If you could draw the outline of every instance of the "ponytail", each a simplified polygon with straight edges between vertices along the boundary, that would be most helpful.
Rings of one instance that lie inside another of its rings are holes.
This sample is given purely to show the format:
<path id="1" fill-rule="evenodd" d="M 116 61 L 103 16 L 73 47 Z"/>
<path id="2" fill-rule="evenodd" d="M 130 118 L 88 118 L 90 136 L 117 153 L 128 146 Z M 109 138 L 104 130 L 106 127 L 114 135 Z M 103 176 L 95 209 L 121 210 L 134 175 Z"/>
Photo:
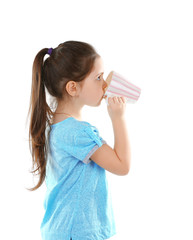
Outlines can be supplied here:
<path id="1" fill-rule="evenodd" d="M 49 123 L 49 118 L 52 114 L 52 112 L 46 101 L 46 95 L 44 82 L 43 71 L 43 64 L 44 56 L 48 53 L 48 48 L 44 48 L 37 54 L 33 63 L 32 76 L 31 97 L 30 101 L 30 105 L 28 115 L 31 110 L 30 118 L 29 131 L 29 139 L 30 149 L 32 157 L 32 168 L 34 169 L 31 173 L 35 174 L 37 171 L 36 175 L 40 175 L 39 180 L 36 186 L 27 190 L 33 191 L 37 189 L 41 186 L 45 179 L 46 171 L 46 152 L 47 154 L 46 147 L 46 135 L 45 137 L 46 124 Z"/>
<path id="2" fill-rule="evenodd" d="M 59 100 L 65 100 L 64 96 L 68 97 L 68 94 L 66 90 L 66 85 L 69 81 L 82 82 L 89 74 L 93 68 L 95 60 L 99 55 L 91 45 L 87 43 L 76 41 L 67 41 L 59 45 L 56 48 L 52 49 L 45 48 L 38 52 L 33 63 L 31 95 L 30 105 L 29 110 L 30 114 L 29 137 L 30 148 L 32 156 L 32 164 L 34 169 L 31 173 L 39 175 L 39 181 L 35 187 L 27 190 L 33 191 L 37 189 L 41 186 L 45 179 L 46 173 L 47 151 L 46 146 L 48 146 L 46 140 L 46 130 L 47 124 L 50 125 L 50 119 L 54 116 L 52 111 L 46 102 L 46 89 L 57 105 Z M 44 62 L 44 58 L 46 54 L 51 55 Z"/>

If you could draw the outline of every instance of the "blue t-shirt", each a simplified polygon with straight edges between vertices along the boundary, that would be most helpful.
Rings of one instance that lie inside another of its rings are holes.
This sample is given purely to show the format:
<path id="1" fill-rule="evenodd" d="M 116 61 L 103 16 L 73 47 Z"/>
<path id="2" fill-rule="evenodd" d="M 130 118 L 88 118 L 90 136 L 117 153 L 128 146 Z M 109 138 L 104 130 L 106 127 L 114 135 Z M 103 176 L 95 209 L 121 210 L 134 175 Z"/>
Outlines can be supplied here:
<path id="1" fill-rule="evenodd" d="M 47 189 L 44 202 L 45 214 L 40 228 L 43 240 L 75 240 L 102 240 L 107 239 L 116 234 L 116 230 L 112 205 L 111 194 L 108 188 L 108 184 L 106 176 L 106 170 L 95 163 L 90 158 L 94 152 L 106 142 L 99 135 L 98 129 L 87 122 L 79 121 L 72 117 L 70 117 L 60 122 L 52 125 L 47 132 L 47 148 L 48 152 L 46 170 L 46 183 Z"/>

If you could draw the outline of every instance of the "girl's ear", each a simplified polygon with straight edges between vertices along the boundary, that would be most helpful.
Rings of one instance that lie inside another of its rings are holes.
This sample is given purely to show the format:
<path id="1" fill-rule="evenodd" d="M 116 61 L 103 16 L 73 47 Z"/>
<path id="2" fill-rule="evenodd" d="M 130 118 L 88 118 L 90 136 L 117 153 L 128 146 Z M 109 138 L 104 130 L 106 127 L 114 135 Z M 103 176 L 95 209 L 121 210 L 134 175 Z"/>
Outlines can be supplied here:
<path id="1" fill-rule="evenodd" d="M 70 96 L 78 96 L 79 92 L 81 88 L 80 84 L 78 83 L 80 82 L 69 81 L 66 85 L 66 90 Z"/>

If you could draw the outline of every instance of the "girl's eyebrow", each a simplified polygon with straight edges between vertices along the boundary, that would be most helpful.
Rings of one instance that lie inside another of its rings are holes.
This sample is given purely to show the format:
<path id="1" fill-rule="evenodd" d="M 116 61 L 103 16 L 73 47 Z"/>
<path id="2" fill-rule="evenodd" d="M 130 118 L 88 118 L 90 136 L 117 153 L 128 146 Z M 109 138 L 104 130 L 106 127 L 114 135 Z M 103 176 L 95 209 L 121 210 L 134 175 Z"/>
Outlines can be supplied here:
<path id="1" fill-rule="evenodd" d="M 98 73 L 95 77 L 104 73 L 105 72 L 100 72 L 102 73 Z"/>

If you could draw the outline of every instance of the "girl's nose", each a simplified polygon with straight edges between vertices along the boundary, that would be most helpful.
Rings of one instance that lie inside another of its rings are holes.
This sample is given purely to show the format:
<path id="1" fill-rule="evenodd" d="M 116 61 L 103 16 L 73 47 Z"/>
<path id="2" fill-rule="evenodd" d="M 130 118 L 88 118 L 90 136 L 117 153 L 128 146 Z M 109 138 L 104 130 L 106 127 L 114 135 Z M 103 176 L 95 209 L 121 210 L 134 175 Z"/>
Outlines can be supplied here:
<path id="1" fill-rule="evenodd" d="M 108 85 L 106 81 L 104 80 L 103 85 L 103 89 L 105 92 Z"/>

